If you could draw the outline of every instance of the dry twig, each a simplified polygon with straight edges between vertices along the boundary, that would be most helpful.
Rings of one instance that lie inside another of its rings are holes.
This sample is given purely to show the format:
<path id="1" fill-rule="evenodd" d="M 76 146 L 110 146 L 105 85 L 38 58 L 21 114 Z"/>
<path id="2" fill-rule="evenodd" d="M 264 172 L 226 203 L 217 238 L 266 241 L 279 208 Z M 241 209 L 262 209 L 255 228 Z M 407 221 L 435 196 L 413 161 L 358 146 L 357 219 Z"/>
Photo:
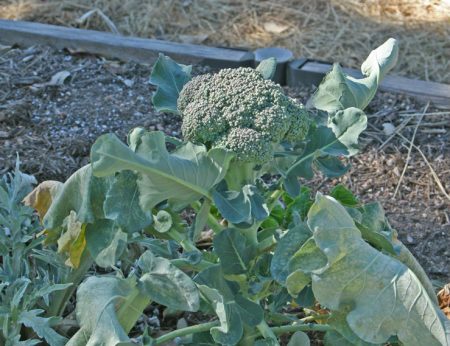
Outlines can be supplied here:
<path id="1" fill-rule="evenodd" d="M 407 158 L 405 164 L 398 182 L 396 187 L 392 198 L 395 199 L 395 198 L 400 187 L 406 171 L 410 161 L 412 148 L 418 128 L 429 107 L 430 103 L 428 102 L 424 109 L 424 110 L 419 119 L 414 129 L 414 130 L 411 141 L 410 140 L 410 145 L 408 149 Z"/>

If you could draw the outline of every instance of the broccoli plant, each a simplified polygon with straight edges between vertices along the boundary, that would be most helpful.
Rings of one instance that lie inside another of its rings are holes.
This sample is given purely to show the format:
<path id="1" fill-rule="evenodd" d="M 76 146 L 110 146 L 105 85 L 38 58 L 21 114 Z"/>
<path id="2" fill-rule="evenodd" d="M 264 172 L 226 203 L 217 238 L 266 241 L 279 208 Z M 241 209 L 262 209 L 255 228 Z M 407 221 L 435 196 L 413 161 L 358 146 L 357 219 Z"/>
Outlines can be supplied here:
<path id="1" fill-rule="evenodd" d="M 230 69 L 191 78 L 191 66 L 180 65 L 162 54 L 155 65 L 149 81 L 158 87 L 152 99 L 156 109 L 181 117 L 183 139 L 172 138 L 159 131 L 149 132 L 141 128 L 130 131 L 126 145 L 113 134 L 101 136 L 92 147 L 90 164 L 80 169 L 63 184 L 40 186 L 30 196 L 31 203 L 43 217 L 45 243 L 57 247 L 73 274 L 73 283 L 78 284 L 76 313 L 79 329 L 67 345 L 158 345 L 174 339 L 185 345 L 280 345 L 280 335 L 290 335 L 289 345 L 309 345 L 308 331 L 323 332 L 325 345 L 448 345 L 450 325 L 437 306 L 434 289 L 418 262 L 398 239 L 378 203 L 363 204 L 344 186 L 336 186 L 328 197 L 318 193 L 313 199 L 310 189 L 300 183 L 319 173 L 329 177 L 339 177 L 349 169 L 345 159 L 358 151 L 358 138 L 368 123 L 363 110 L 374 96 L 378 85 L 397 60 L 397 41 L 390 39 L 371 53 L 362 66 L 363 79 L 355 79 L 344 74 L 336 64 L 305 106 L 286 96 L 281 87 L 269 80 L 276 66 L 273 59 L 262 62 L 256 69 L 244 68 Z M 155 338 L 150 328 L 138 338 L 128 335 L 149 302 L 156 302 L 172 310 L 200 311 L 210 317 L 208 322 L 179 329 Z M 92 263 L 110 273 L 85 279 L 87 265 Z M 57 301 L 55 314 L 64 316 L 65 300 L 72 294 L 68 288 Z M 211 237 L 211 246 L 199 246 L 201 237 Z"/>
<path id="2" fill-rule="evenodd" d="M 201 143 L 208 148 L 217 147 L 224 148 L 232 152 L 235 156 L 225 178 L 230 188 L 239 190 L 243 184 L 252 184 L 257 176 L 258 167 L 273 161 L 275 148 L 283 141 L 298 142 L 305 139 L 309 126 L 310 119 L 307 112 L 302 105 L 285 95 L 281 87 L 270 80 L 265 79 L 261 72 L 251 68 L 238 68 L 236 69 L 224 69 L 215 74 L 208 74 L 195 77 L 186 84 L 181 91 L 177 103 L 177 108 L 182 118 L 182 130 L 183 138 L 194 143 Z"/>

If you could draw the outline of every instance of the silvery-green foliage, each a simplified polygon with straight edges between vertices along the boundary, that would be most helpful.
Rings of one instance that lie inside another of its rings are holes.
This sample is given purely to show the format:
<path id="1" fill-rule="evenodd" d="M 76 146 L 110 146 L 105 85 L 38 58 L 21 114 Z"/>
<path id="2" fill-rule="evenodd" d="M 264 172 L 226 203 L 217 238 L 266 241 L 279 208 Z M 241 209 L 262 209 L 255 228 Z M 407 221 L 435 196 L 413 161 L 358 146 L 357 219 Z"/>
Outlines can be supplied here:
<path id="1" fill-rule="evenodd" d="M 19 169 L 19 160 L 14 172 L 3 176 L 0 181 L 0 322 L 0 344 L 8 346 L 16 346 L 23 335 L 20 334 L 25 326 L 36 333 L 26 341 L 29 345 L 36 344 L 46 341 L 50 346 L 63 346 L 67 340 L 52 328 L 61 320 L 55 316 L 49 318 L 42 316 L 44 310 L 37 307 L 48 307 L 53 292 L 66 289 L 71 284 L 54 284 L 64 272 L 64 270 L 58 270 L 58 259 L 52 258 L 56 266 L 48 265 L 49 256 L 37 257 L 33 260 L 34 255 L 40 251 L 42 240 L 34 238 L 40 230 L 38 219 L 31 208 L 23 205 L 21 201 L 32 189 L 36 181 L 33 177 L 22 173 Z"/>

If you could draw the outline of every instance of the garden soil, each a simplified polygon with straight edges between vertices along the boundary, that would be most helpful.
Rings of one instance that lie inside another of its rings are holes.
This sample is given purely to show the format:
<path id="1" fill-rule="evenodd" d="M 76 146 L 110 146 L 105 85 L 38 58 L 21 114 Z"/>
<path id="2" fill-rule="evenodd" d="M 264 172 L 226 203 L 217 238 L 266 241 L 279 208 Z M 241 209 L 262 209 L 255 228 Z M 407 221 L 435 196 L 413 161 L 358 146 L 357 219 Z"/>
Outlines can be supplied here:
<path id="1" fill-rule="evenodd" d="M 10 171 L 19 157 L 22 171 L 35 175 L 39 182 L 49 179 L 63 181 L 79 168 L 89 162 L 89 150 L 95 139 L 101 134 L 113 132 L 124 140 L 129 130 L 138 126 L 151 130 L 160 130 L 172 136 L 180 136 L 180 118 L 156 112 L 151 105 L 151 95 L 154 90 L 149 83 L 150 65 L 117 62 L 89 55 L 76 55 L 43 47 L 34 47 L 23 50 L 0 46 L 0 175 Z M 441 109 L 400 94 L 379 92 L 366 111 L 369 117 L 369 125 L 362 137 L 362 152 L 351 159 L 352 170 L 341 179 L 327 180 L 320 176 L 305 184 L 326 193 L 339 182 L 351 188 L 364 202 L 381 201 L 393 227 L 398 230 L 399 237 L 415 255 L 438 288 L 450 281 L 450 161 L 450 110 Z M 301 102 L 306 102 L 312 89 L 285 88 L 287 93 Z M 196 74 L 208 72 L 207 67 L 193 67 Z M 414 146 L 409 142 L 414 138 Z"/>

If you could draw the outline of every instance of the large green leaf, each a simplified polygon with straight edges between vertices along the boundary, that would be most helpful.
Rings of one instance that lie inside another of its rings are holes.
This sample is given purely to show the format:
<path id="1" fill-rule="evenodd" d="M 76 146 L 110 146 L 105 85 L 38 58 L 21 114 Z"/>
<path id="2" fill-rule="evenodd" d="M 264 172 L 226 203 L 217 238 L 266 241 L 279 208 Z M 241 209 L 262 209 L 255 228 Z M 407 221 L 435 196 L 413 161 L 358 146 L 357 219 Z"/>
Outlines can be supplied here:
<path id="1" fill-rule="evenodd" d="M 225 275 L 234 275 L 245 274 L 249 269 L 250 261 L 256 256 L 257 250 L 256 246 L 249 241 L 238 229 L 225 229 L 215 236 L 213 242 L 214 249 L 218 256 L 219 256 L 222 269 Z"/>
<path id="2" fill-rule="evenodd" d="M 140 194 L 140 204 L 143 210 L 149 210 L 162 201 L 167 200 L 176 208 L 180 208 L 204 196 L 209 196 L 211 188 L 223 179 L 233 155 L 222 149 L 211 149 L 208 153 L 205 147 L 188 143 L 178 149 L 174 153 L 169 153 L 166 148 L 165 137 L 162 132 L 144 132 L 136 128 L 133 132 L 140 134 L 135 136 L 129 135 L 134 141 L 129 145 L 136 148 L 136 152 L 134 152 L 113 134 L 104 135 L 99 138 L 92 147 L 91 158 L 94 174 L 101 177 L 108 176 L 123 170 L 136 170 L 140 175 L 138 182 Z"/>
<path id="3" fill-rule="evenodd" d="M 369 343 L 364 341 L 357 336 L 352 330 L 348 324 L 346 320 L 347 311 L 344 309 L 341 311 L 334 311 L 331 315 L 327 320 L 327 324 L 333 327 L 336 331 L 330 331 L 328 335 L 324 340 L 326 345 L 335 346 L 353 345 L 356 346 L 372 346 L 380 344 Z"/>
<path id="4" fill-rule="evenodd" d="M 334 65 L 332 71 L 328 73 L 323 81 L 315 93 L 308 102 L 308 106 L 312 107 L 332 113 L 352 107 L 363 109 L 367 106 L 375 94 L 379 84 L 387 72 L 396 64 L 398 53 L 398 47 L 395 39 L 389 38 L 383 45 L 372 51 L 361 67 L 361 71 L 366 78 L 358 79 L 346 75 L 338 64 Z"/>
<path id="5" fill-rule="evenodd" d="M 161 54 L 153 67 L 150 79 L 150 83 L 158 87 L 152 98 L 153 104 L 157 111 L 178 114 L 177 105 L 177 99 L 183 87 L 191 78 L 191 74 L 192 66 L 189 66 L 178 64 L 170 58 Z"/>
<path id="6" fill-rule="evenodd" d="M 218 290 L 209 287 L 205 285 L 198 285 L 199 289 L 203 297 L 212 307 L 220 321 L 220 326 L 211 328 L 210 332 L 215 342 L 216 342 L 222 345 L 236 345 L 241 338 L 243 333 L 243 324 L 239 314 L 236 310 L 236 304 L 229 304 L 219 292 Z"/>
<path id="7" fill-rule="evenodd" d="M 391 228 L 385 214 L 384 210 L 379 202 L 371 202 L 357 209 L 359 218 L 358 219 L 353 216 L 354 220 L 364 239 L 376 248 L 386 252 L 406 265 L 410 269 L 411 269 L 418 278 L 429 296 L 437 305 L 437 300 L 433 286 L 422 267 L 404 244 L 399 241 L 397 237 L 397 232 Z M 356 209 L 347 209 L 347 211 L 356 211 Z"/>
<path id="8" fill-rule="evenodd" d="M 352 218 L 335 199 L 318 194 L 315 203 L 311 208 L 308 215 L 308 226 L 312 229 L 315 242 L 328 259 L 327 265 L 312 272 L 312 285 L 315 296 L 321 305 L 333 310 L 349 309 L 345 319 L 352 331 L 365 342 L 376 343 L 384 343 L 392 336 L 397 336 L 404 345 L 447 345 L 450 341 L 450 329 L 449 322 L 426 292 L 415 274 L 401 262 L 378 251 L 364 241 Z"/>
<path id="9" fill-rule="evenodd" d="M 36 310 L 22 311 L 19 316 L 18 322 L 30 328 L 32 328 L 37 335 L 42 338 L 51 346 L 62 346 L 66 344 L 67 340 L 66 338 L 58 334 L 52 327 L 58 323 L 61 319 L 54 317 L 49 318 L 39 317 L 45 311 L 40 309 L 34 309 Z"/>
<path id="10" fill-rule="evenodd" d="M 77 216 L 77 220 L 84 224 L 93 222 L 97 219 L 104 218 L 103 204 L 106 193 L 110 185 L 111 179 L 104 179 L 96 177 L 92 175 L 92 169 L 90 165 L 86 165 L 74 173 L 58 190 L 58 192 L 46 214 L 43 221 L 44 225 L 47 229 L 53 229 L 62 225 L 65 218 L 69 215 L 71 211 L 75 211 Z"/>
<path id="11" fill-rule="evenodd" d="M 358 136 L 367 128 L 367 117 L 361 109 L 351 107 L 338 111 L 329 117 L 328 121 L 328 125 L 333 131 L 335 135 L 339 140 L 339 142 L 345 145 L 349 155 L 353 155 L 357 153 L 359 149 L 358 146 Z"/>
<path id="12" fill-rule="evenodd" d="M 222 324 L 218 327 L 211 328 L 211 334 L 216 342 L 223 345 L 235 345 L 242 337 L 244 324 L 254 327 L 261 323 L 264 317 L 264 312 L 260 305 L 245 298 L 239 294 L 239 287 L 236 283 L 228 281 L 224 279 L 224 274 L 220 265 L 216 265 L 208 268 L 199 273 L 195 278 L 201 292 L 202 296 L 215 312 Z"/>
<path id="13" fill-rule="evenodd" d="M 312 234 L 306 224 L 299 224 L 287 232 L 280 240 L 277 244 L 271 263 L 270 271 L 273 278 L 280 284 L 284 285 L 289 273 L 289 268 L 288 264 L 291 258 L 306 241 L 310 238 Z"/>
<path id="14" fill-rule="evenodd" d="M 143 300 L 135 299 L 139 294 L 135 278 L 125 279 L 104 276 L 106 277 L 90 277 L 79 286 L 77 293 L 77 300 L 76 313 L 77 319 L 80 325 L 80 330 L 68 341 L 67 346 L 130 346 L 135 345 L 127 335 L 129 331 L 125 329 L 123 320 L 126 318 L 135 322 L 137 318 L 142 312 L 149 300 L 148 298 L 143 305 Z"/>
<path id="15" fill-rule="evenodd" d="M 342 132 L 338 138 L 330 127 L 320 126 L 310 129 L 307 138 L 307 142 L 305 148 L 301 154 L 284 173 L 286 178 L 285 183 L 285 187 L 291 196 L 297 196 L 300 192 L 300 186 L 296 177 L 302 177 L 308 179 L 312 179 L 314 175 L 314 168 L 318 169 L 327 176 L 334 177 L 341 175 L 347 171 L 350 166 L 344 166 L 338 158 L 344 156 L 349 156 L 352 148 L 348 148 L 339 139 L 347 137 L 347 131 Z M 353 127 L 348 124 L 347 130 L 352 132 L 352 136 L 357 136 L 363 131 L 365 127 L 357 121 Z"/>
<path id="16" fill-rule="evenodd" d="M 140 258 L 138 263 L 139 267 L 144 274 L 140 277 L 139 284 L 140 290 L 153 300 L 158 303 L 177 310 L 190 311 L 197 311 L 199 308 L 199 292 L 193 280 L 182 271 L 176 267 L 167 259 L 154 256 L 150 251 L 146 251 Z"/>
<path id="17" fill-rule="evenodd" d="M 106 219 L 100 219 L 91 224 L 87 224 L 85 233 L 87 248 L 91 256 L 92 256 L 98 266 L 106 268 L 115 265 L 117 261 L 122 254 L 126 247 L 128 238 L 127 234 L 122 231 L 114 221 Z"/>
<path id="18" fill-rule="evenodd" d="M 137 183 L 137 175 L 130 171 L 123 171 L 115 176 L 105 197 L 104 206 L 105 217 L 116 222 L 121 228 L 125 232 L 129 234 L 140 231 L 152 223 L 151 212 L 142 210 L 139 204 L 139 198 L 140 194 Z"/>
<path id="19" fill-rule="evenodd" d="M 235 225 L 240 227 L 240 223 L 243 227 L 247 227 L 255 221 L 259 221 L 268 217 L 269 213 L 264 199 L 258 192 L 257 188 L 252 185 L 245 185 L 241 191 L 220 191 L 214 190 L 212 196 L 216 206 L 224 218 Z"/>

